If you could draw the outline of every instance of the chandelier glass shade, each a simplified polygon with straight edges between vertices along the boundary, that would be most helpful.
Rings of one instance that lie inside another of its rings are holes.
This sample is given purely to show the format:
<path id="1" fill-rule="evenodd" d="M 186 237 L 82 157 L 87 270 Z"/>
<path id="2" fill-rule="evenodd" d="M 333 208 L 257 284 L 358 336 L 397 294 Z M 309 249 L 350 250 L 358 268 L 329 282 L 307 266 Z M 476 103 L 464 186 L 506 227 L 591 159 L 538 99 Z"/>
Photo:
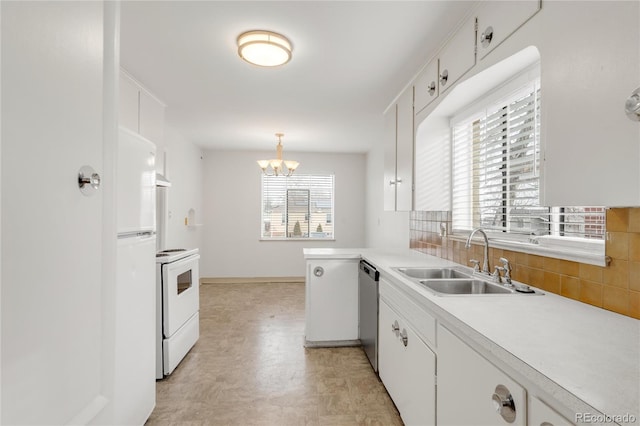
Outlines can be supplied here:
<path id="1" fill-rule="evenodd" d="M 237 39 L 239 57 L 252 64 L 265 67 L 275 67 L 289 62 L 292 56 L 292 47 L 290 41 L 285 37 L 279 34 L 273 32 L 261 30 L 249 31 L 239 35 Z"/>
<path id="2" fill-rule="evenodd" d="M 288 176 L 292 175 L 299 165 L 299 162 L 292 160 L 282 160 L 282 151 L 283 147 L 280 139 L 285 135 L 282 133 L 277 133 L 275 134 L 278 139 L 278 143 L 276 147 L 276 158 L 268 160 L 258 160 L 257 162 L 263 173 L 268 176 Z"/>

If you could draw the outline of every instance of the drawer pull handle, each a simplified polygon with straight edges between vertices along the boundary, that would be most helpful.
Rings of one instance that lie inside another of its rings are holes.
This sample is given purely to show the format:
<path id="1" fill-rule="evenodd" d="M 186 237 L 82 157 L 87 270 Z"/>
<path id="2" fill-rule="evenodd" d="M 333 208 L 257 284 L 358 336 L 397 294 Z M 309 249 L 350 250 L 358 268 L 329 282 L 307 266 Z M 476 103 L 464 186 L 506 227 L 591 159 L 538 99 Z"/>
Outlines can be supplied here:
<path id="1" fill-rule="evenodd" d="M 510 392 L 505 386 L 500 384 L 495 389 L 492 399 L 495 411 L 508 423 L 514 423 L 516 416 L 516 409 L 514 401 Z"/>

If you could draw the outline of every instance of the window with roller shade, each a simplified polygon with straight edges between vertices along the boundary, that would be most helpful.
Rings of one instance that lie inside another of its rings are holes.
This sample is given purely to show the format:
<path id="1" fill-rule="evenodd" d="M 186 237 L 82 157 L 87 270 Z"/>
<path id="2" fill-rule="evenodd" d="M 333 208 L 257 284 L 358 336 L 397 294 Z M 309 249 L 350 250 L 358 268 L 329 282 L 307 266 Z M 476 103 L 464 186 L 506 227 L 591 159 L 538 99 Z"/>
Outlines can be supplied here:
<path id="1" fill-rule="evenodd" d="M 603 239 L 605 227 L 604 207 L 552 207 L 540 206 L 540 118 L 541 100 L 539 79 L 513 90 L 499 101 L 483 107 L 479 105 L 475 112 L 452 120 L 453 155 L 452 160 L 453 179 L 452 196 L 452 215 L 454 231 L 468 231 L 476 227 L 504 236 L 523 236 L 536 238 L 544 236 Z"/>
<path id="2" fill-rule="evenodd" d="M 334 239 L 334 175 L 304 175 L 282 176 L 270 176 L 262 175 L 262 188 L 261 239 L 285 240 L 290 239 Z"/>

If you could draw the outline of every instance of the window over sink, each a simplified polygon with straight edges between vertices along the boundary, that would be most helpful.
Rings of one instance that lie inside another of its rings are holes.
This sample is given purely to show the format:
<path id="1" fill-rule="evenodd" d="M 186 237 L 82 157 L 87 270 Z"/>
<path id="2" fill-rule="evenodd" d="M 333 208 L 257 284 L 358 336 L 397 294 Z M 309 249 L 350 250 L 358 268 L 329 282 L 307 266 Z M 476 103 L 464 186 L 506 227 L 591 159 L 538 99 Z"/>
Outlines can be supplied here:
<path id="1" fill-rule="evenodd" d="M 334 239 L 334 175 L 310 175 L 270 176 L 262 175 L 261 230 L 261 240 L 270 240 L 330 239 Z"/>
<path id="2" fill-rule="evenodd" d="M 450 211 L 448 230 L 450 239 L 465 241 L 472 228 L 481 227 L 487 231 L 492 247 L 604 266 L 607 261 L 605 254 L 605 208 L 600 206 L 541 206 L 545 188 L 564 183 L 545 180 L 544 151 L 556 141 L 541 140 L 545 127 L 544 90 L 540 77 L 541 57 L 536 47 L 531 46 L 457 83 L 446 96 L 416 115 L 418 123 L 415 139 L 416 176 L 415 206 L 418 211 Z"/>
<path id="3" fill-rule="evenodd" d="M 476 227 L 482 227 L 485 231 L 494 233 L 496 239 L 503 237 L 521 239 L 523 235 L 531 242 L 538 242 L 539 236 L 549 241 L 549 237 L 603 240 L 605 228 L 605 212 L 603 207 L 549 207 L 540 205 L 540 128 L 541 90 L 537 67 L 528 70 L 487 96 L 490 101 L 477 102 L 451 119 L 453 184 L 452 189 L 452 214 L 454 231 L 468 231 Z"/>

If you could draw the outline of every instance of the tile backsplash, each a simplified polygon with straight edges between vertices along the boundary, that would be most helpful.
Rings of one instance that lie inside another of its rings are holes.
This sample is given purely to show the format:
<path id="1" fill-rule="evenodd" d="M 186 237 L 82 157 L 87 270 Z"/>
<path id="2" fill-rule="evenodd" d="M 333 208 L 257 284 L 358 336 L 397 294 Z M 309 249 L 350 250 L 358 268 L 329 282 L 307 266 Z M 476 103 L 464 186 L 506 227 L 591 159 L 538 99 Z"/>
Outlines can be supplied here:
<path id="1" fill-rule="evenodd" d="M 606 225 L 607 237 L 605 245 L 606 255 L 612 259 L 609 266 L 603 267 L 512 251 L 493 248 L 489 251 L 490 265 L 498 265 L 500 256 L 508 258 L 512 266 L 512 275 L 515 280 L 579 301 L 635 318 L 640 319 L 640 208 L 614 208 L 606 210 Z M 410 248 L 426 254 L 437 256 L 468 266 L 470 258 L 482 260 L 482 245 L 474 244 L 467 251 L 463 242 L 451 239 L 447 235 L 451 227 L 451 211 L 413 211 L 410 215 Z"/>

